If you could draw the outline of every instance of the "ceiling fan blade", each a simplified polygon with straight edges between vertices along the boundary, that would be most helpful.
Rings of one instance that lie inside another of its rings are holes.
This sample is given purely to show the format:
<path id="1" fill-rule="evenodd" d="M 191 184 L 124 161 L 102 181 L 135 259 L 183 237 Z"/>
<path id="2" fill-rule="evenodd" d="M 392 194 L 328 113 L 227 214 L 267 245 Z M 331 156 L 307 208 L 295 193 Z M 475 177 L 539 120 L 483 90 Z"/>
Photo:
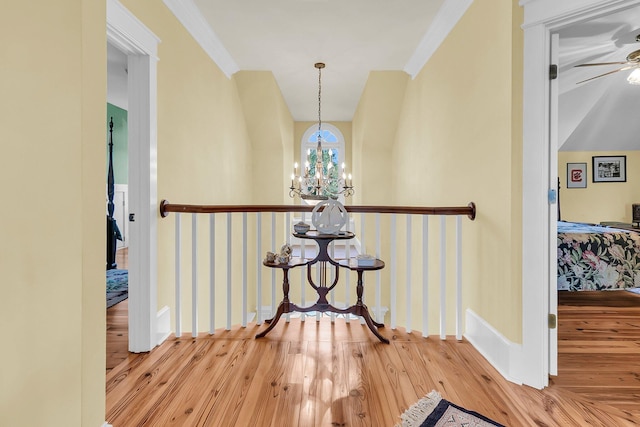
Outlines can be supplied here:
<path id="1" fill-rule="evenodd" d="M 637 68 L 634 64 L 630 66 L 622 67 L 622 68 L 598 75 L 585 80 L 580 81 L 575 84 L 578 84 L 593 80 L 597 78 L 601 77 L 622 71 L 628 70 L 632 68 Z"/>
<path id="2" fill-rule="evenodd" d="M 621 65 L 628 64 L 627 60 L 622 62 L 613 62 L 593 63 L 587 63 L 575 65 L 574 67 L 582 67 L 593 66 L 612 65 Z"/>

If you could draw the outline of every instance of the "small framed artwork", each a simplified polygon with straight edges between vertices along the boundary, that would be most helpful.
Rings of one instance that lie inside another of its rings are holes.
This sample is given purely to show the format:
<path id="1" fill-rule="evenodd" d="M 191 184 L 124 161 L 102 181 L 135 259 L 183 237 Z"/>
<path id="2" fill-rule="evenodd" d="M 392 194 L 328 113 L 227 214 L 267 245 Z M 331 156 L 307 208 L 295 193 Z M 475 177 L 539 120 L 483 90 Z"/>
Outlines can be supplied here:
<path id="1" fill-rule="evenodd" d="M 587 163 L 567 163 L 567 188 L 587 188 Z"/>
<path id="2" fill-rule="evenodd" d="M 599 182 L 626 182 L 626 156 L 592 156 L 593 162 L 592 180 L 594 183 Z"/>

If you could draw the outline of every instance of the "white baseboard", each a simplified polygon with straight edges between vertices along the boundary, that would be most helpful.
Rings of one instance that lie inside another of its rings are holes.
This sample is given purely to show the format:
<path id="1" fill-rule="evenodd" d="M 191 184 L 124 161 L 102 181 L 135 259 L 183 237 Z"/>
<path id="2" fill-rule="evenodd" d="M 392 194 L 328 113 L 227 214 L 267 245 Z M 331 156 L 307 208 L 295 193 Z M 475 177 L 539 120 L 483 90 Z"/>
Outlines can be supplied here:
<path id="1" fill-rule="evenodd" d="M 503 377 L 509 381 L 520 385 L 522 384 L 521 377 L 518 372 L 520 363 L 519 362 L 522 349 L 522 345 L 511 342 L 507 339 L 487 322 L 471 310 L 466 310 L 466 331 L 464 336 L 481 354 Z"/>
<path id="2" fill-rule="evenodd" d="M 159 310 L 157 314 L 157 322 L 156 345 L 160 345 L 162 343 L 168 338 L 171 333 L 170 311 L 169 307 L 165 306 Z"/>

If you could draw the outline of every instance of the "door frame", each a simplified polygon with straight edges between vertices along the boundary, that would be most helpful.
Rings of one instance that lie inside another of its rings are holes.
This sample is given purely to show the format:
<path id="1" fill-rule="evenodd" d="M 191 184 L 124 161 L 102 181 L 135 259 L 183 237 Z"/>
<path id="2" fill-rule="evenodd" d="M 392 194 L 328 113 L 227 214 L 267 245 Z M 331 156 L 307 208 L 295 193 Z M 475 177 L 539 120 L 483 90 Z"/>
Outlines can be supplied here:
<path id="1" fill-rule="evenodd" d="M 547 387 L 550 370 L 550 359 L 549 330 L 547 320 L 550 306 L 551 272 L 557 263 L 555 252 L 550 250 L 550 213 L 548 197 L 549 191 L 556 189 L 557 182 L 550 182 L 550 166 L 557 163 L 557 147 L 550 147 L 550 119 L 551 109 L 550 88 L 548 75 L 551 62 L 551 34 L 574 23 L 613 13 L 640 4 L 640 0 L 565 0 L 561 2 L 554 0 L 520 0 L 520 5 L 524 7 L 524 22 L 523 121 L 523 174 L 522 195 L 523 199 L 522 274 L 523 339 L 520 375 L 524 383 L 539 388 Z"/>
<path id="2" fill-rule="evenodd" d="M 128 100 L 129 212 L 135 216 L 129 224 L 130 237 L 129 248 L 129 311 L 128 315 L 129 329 L 129 352 L 148 352 L 163 340 L 158 331 L 157 296 L 157 220 L 158 216 L 157 187 L 157 49 L 160 40 L 117 0 L 107 0 L 107 41 L 128 55 Z"/>

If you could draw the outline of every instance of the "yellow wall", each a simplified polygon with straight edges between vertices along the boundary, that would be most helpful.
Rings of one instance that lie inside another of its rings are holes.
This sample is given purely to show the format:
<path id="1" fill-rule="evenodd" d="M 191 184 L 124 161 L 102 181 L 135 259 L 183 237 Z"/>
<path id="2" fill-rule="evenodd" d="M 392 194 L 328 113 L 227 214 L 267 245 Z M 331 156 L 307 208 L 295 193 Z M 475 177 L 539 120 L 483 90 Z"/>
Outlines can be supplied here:
<path id="1" fill-rule="evenodd" d="M 290 178 L 288 170 L 283 172 L 282 164 L 291 157 L 292 120 L 271 73 L 241 72 L 229 80 L 217 67 L 166 7 L 130 0 L 123 4 L 160 38 L 158 70 L 158 197 L 177 203 L 230 205 L 259 203 L 280 204 L 284 201 L 284 177 Z M 174 242 L 175 219 L 173 215 L 159 220 L 158 237 L 158 307 L 170 306 L 172 322 L 175 318 L 175 302 L 174 279 L 175 275 Z M 199 330 L 206 330 L 208 325 L 209 277 L 209 219 L 203 215 L 198 215 L 198 229 Z M 182 289 L 183 331 L 192 331 L 191 316 L 191 215 L 182 215 L 182 266 L 181 271 Z M 242 261 L 242 215 L 233 215 L 232 250 L 232 298 L 235 303 L 241 299 Z M 217 215 L 216 262 L 223 266 L 227 263 L 226 215 Z M 226 300 L 226 272 L 220 267 L 216 275 L 216 298 L 221 303 Z M 225 323 L 225 311 L 217 310 L 215 323 L 220 327 Z M 233 324 L 240 323 L 240 310 L 235 310 Z M 249 248 L 251 259 L 255 259 L 255 248 Z M 251 223 L 247 228 L 250 236 L 254 233 Z M 256 301 L 252 289 L 249 301 Z M 253 266 L 248 274 L 254 277 L 255 271 Z"/>
<path id="2" fill-rule="evenodd" d="M 614 152 L 576 152 L 560 151 L 558 155 L 558 176 L 560 180 L 560 195 L 561 219 L 568 221 L 599 223 L 603 221 L 613 221 L 630 223 L 632 220 L 631 211 L 633 203 L 640 203 L 640 151 Z M 592 156 L 615 156 L 617 155 L 626 155 L 627 181 L 618 183 L 609 182 L 593 183 Z M 567 163 L 587 163 L 587 188 L 567 188 Z"/>
<path id="3" fill-rule="evenodd" d="M 63 0 L 34 7 L 15 1 L 0 14 L 1 39 L 20 42 L 0 44 L 2 105 L 0 112 L 3 141 L 0 171 L 2 198 L 8 205 L 0 213 L 4 243 L 0 252 L 4 301 L 0 320 L 7 344 L 0 356 L 0 426 L 100 426 L 104 420 L 104 365 L 105 361 L 104 274 L 104 123 L 106 100 L 105 1 Z M 436 205 L 478 203 L 479 215 L 475 223 L 465 222 L 465 306 L 470 307 L 510 339 L 520 340 L 520 283 L 513 278 L 520 264 L 518 211 L 520 202 L 518 152 L 519 125 L 518 109 L 521 67 L 515 61 L 521 48 L 519 8 L 500 2 L 475 2 L 417 79 L 412 81 L 395 73 L 373 73 L 367 88 L 368 108 L 357 113 L 359 125 L 353 124 L 354 153 L 362 155 L 359 186 L 384 188 L 384 192 L 361 189 L 361 203 L 394 202 L 401 204 Z M 163 4 L 128 0 L 122 3 L 160 38 L 158 71 L 158 196 L 178 203 L 246 204 L 256 182 L 253 150 L 265 150 L 249 131 L 256 118 L 243 107 L 242 89 L 253 81 L 228 80 Z M 173 219 L 158 220 L 159 306 L 173 305 Z M 296 160 L 303 124 L 294 124 L 293 148 L 283 141 L 279 156 L 283 164 Z M 373 107 L 384 100 L 391 120 L 372 135 L 367 131 L 379 113 Z M 287 140 L 290 124 L 282 103 L 277 100 L 281 141 Z M 347 160 L 350 164 L 352 132 L 347 124 L 336 123 L 347 140 Z M 264 181 L 278 183 L 289 176 L 275 169 Z M 382 136 L 374 142 L 376 135 L 396 136 L 392 146 Z M 387 88 L 406 86 L 404 93 Z M 188 265 L 182 278 L 189 284 Z M 241 222 L 234 219 L 234 237 Z M 373 181 L 380 172 L 387 180 Z M 65 254 L 63 263 L 58 250 L 63 246 Z M 266 138 L 277 146 L 277 138 Z"/>
<path id="4" fill-rule="evenodd" d="M 62 0 L 33 4 L 16 2 L 5 6 L 0 17 L 0 59 L 0 90 L 3 100 L 0 107 L 0 121 L 3 135 L 0 162 L 3 208 L 0 212 L 3 242 L 0 252 L 0 269 L 2 273 L 3 306 L 0 317 L 5 343 L 0 354 L 0 426 L 100 426 L 104 421 L 105 313 L 104 276 L 105 254 L 105 217 L 104 204 L 105 178 L 104 143 L 106 100 L 106 20 L 104 1 Z"/>
<path id="5" fill-rule="evenodd" d="M 398 71 L 375 71 L 370 73 L 353 120 L 353 154 L 356 161 L 354 165 L 354 181 L 358 186 L 354 199 L 355 204 L 386 205 L 393 199 L 392 183 L 394 175 L 391 170 L 390 162 L 392 155 L 393 146 L 409 77 L 406 73 Z"/>
<path id="6" fill-rule="evenodd" d="M 233 78 L 237 84 L 246 123 L 251 142 L 253 161 L 253 202 L 260 204 L 285 204 L 290 202 L 287 189 L 290 179 L 291 160 L 294 134 L 294 122 L 278 86 L 271 72 L 263 71 L 242 71 L 235 74 Z"/>
<path id="7" fill-rule="evenodd" d="M 391 164 L 368 164 L 368 126 L 377 121 L 375 113 L 368 111 L 362 100 L 354 121 L 354 138 L 363 142 L 354 142 L 355 148 L 361 144 L 363 176 L 374 168 L 381 180 L 394 183 L 387 194 L 385 182 L 380 182 L 381 194 L 392 196 L 395 204 L 404 205 L 441 206 L 464 205 L 473 200 L 479 208 L 476 222 L 463 221 L 464 306 L 473 310 L 509 339 L 516 342 L 521 341 L 521 298 L 520 265 L 521 227 L 519 218 L 521 199 L 520 179 L 512 179 L 520 175 L 521 83 L 522 59 L 518 52 L 522 49 L 522 36 L 519 28 L 522 18 L 517 2 L 483 2 L 473 3 L 461 20 L 415 79 L 407 82 L 391 153 Z M 402 84 L 393 74 L 371 74 L 363 96 L 383 91 L 386 86 Z M 438 279 L 434 267 L 430 284 L 437 287 Z M 404 248 L 399 246 L 397 250 L 398 259 L 403 259 Z M 453 248 L 453 235 L 448 235 L 448 248 Z M 453 220 L 449 220 L 446 227 L 453 229 Z M 364 196 L 363 204 L 374 199 Z M 400 223 L 397 232 L 404 232 Z M 438 253 L 435 245 L 430 251 Z M 368 189 L 371 181 L 365 180 Z M 493 25 L 487 26 L 488 18 Z"/>

